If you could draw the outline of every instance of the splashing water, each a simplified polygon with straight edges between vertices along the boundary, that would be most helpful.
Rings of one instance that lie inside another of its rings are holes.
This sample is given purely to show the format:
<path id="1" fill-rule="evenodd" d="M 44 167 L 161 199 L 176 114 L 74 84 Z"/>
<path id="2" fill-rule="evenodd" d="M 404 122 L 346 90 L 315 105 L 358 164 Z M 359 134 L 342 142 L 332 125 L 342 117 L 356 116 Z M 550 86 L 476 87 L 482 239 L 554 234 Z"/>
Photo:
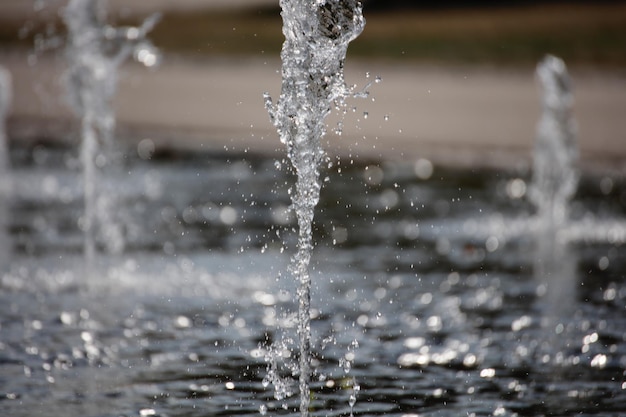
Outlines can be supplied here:
<path id="1" fill-rule="evenodd" d="M 538 64 L 537 74 L 543 90 L 543 111 L 538 127 L 538 131 L 535 146 L 533 178 L 529 196 L 537 208 L 539 220 L 547 227 L 558 227 L 568 220 L 569 216 L 568 204 L 577 189 L 579 174 L 575 166 L 578 159 L 578 150 L 575 123 L 572 114 L 573 96 L 571 90 L 571 82 L 564 62 L 559 58 L 552 56 L 548 56 Z"/>
<path id="2" fill-rule="evenodd" d="M 357 396 L 360 390 L 360 384 L 359 386 L 354 378 L 352 381 L 352 389 L 351 387 L 352 393 L 350 394 L 349 401 L 350 413 L 350 417 L 354 417 L 354 407 L 356 403 L 357 399 Z"/>
<path id="3" fill-rule="evenodd" d="M 118 68 L 131 56 L 146 66 L 151 67 L 158 64 L 159 56 L 155 48 L 146 38 L 147 33 L 152 29 L 159 19 L 159 14 L 152 15 L 139 27 L 127 27 L 117 28 L 104 24 L 103 2 L 96 0 L 70 0 L 62 16 L 68 29 L 67 56 L 69 66 L 66 76 L 68 96 L 72 108 L 81 121 L 81 157 L 84 173 L 85 212 L 82 224 L 85 235 L 85 256 L 87 260 L 93 259 L 95 252 L 95 227 L 100 226 L 104 233 L 106 242 L 111 242 L 110 250 L 120 249 L 124 242 L 120 232 L 109 219 L 113 201 L 99 200 L 96 171 L 107 164 L 112 145 L 115 120 L 112 103 L 116 88 Z"/>
<path id="4" fill-rule="evenodd" d="M 282 86 L 279 101 L 274 105 L 269 95 L 265 93 L 265 102 L 272 121 L 279 133 L 281 142 L 286 145 L 289 159 L 297 175 L 295 194 L 291 198 L 296 213 L 299 232 L 297 253 L 293 259 L 292 271 L 299 283 L 298 294 L 299 305 L 298 320 L 298 331 L 300 347 L 299 371 L 300 411 L 302 416 L 308 415 L 310 396 L 309 386 L 311 370 L 310 345 L 311 341 L 310 318 L 310 286 L 309 264 L 313 247 L 311 230 L 315 207 L 318 202 L 321 185 L 319 180 L 320 166 L 324 157 L 321 141 L 326 132 L 325 118 L 331 112 L 333 105 L 341 106 L 352 91 L 344 82 L 343 67 L 349 42 L 356 38 L 362 31 L 365 23 L 360 2 L 353 0 L 281 0 L 284 42 L 281 54 L 282 64 Z"/>

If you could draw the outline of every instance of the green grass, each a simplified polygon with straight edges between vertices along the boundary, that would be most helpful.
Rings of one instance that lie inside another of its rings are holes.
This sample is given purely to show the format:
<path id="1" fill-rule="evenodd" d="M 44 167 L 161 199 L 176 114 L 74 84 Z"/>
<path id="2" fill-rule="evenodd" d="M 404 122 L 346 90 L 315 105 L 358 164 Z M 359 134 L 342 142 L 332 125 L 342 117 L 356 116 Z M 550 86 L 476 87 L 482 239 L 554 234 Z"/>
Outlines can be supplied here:
<path id="1" fill-rule="evenodd" d="M 350 45 L 349 56 L 367 59 L 395 60 L 449 64 L 462 64 L 466 63 L 512 65 L 532 65 L 546 53 L 552 53 L 565 59 L 571 65 L 626 67 L 626 5 L 565 5 L 481 10 L 413 12 L 378 14 L 366 14 L 367 23 L 364 33 Z M 259 12 L 236 12 L 177 14 L 167 14 L 150 35 L 155 44 L 167 52 L 193 56 L 256 55 L 278 57 L 283 39 L 281 31 L 282 24 L 278 9 Z M 0 44 L 32 44 L 32 34 L 40 32 L 46 27 L 40 23 L 26 39 L 17 39 L 18 24 L 3 21 L 0 17 Z M 55 27 L 63 27 L 57 22 Z"/>

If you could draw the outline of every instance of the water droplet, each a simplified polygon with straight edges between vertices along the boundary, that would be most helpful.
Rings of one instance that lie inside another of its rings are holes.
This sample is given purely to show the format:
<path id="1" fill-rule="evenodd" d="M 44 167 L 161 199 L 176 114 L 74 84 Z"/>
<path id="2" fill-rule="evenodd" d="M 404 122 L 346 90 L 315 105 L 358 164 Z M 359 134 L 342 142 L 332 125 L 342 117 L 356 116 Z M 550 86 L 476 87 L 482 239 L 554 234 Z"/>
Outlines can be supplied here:
<path id="1" fill-rule="evenodd" d="M 601 257 L 598 263 L 598 265 L 599 269 L 603 271 L 607 269 L 609 266 L 609 258 L 605 256 Z"/>
<path id="2" fill-rule="evenodd" d="M 603 194 L 606 195 L 610 194 L 613 189 L 614 185 L 614 184 L 613 180 L 609 177 L 605 177 L 601 179 L 600 184 L 600 189 Z"/>
<path id="3" fill-rule="evenodd" d="M 428 159 L 420 158 L 415 163 L 414 167 L 414 171 L 416 175 L 419 179 L 425 180 L 429 179 L 432 175 L 434 170 L 433 164 Z"/>
<path id="4" fill-rule="evenodd" d="M 491 236 L 486 240 L 485 247 L 488 252 L 493 252 L 497 250 L 499 246 L 499 242 L 496 236 Z"/>
<path id="5" fill-rule="evenodd" d="M 506 192 L 509 197 L 513 199 L 519 199 L 523 197 L 526 193 L 526 188 L 527 190 L 526 184 L 524 180 L 519 178 L 517 178 L 508 182 L 506 188 Z"/>
<path id="6" fill-rule="evenodd" d="M 137 153 L 140 158 L 144 160 L 152 159 L 151 158 L 155 151 L 155 145 L 152 140 L 148 138 L 144 138 L 138 143 L 137 148 Z"/>

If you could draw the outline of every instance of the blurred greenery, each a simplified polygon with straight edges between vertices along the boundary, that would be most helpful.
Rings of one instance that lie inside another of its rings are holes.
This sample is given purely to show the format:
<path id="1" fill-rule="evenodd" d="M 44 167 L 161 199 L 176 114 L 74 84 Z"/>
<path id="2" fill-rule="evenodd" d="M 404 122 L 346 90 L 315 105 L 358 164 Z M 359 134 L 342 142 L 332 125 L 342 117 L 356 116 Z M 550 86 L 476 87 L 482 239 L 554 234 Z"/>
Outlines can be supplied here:
<path id="1" fill-rule="evenodd" d="M 441 9 L 366 12 L 367 25 L 363 34 L 350 45 L 349 56 L 366 59 L 397 60 L 446 64 L 463 64 L 532 65 L 548 52 L 562 57 L 571 65 L 609 66 L 626 68 L 626 4 L 602 4 L 555 4 L 499 8 Z M 190 56 L 259 55 L 278 57 L 282 42 L 280 11 L 276 7 L 264 10 L 228 12 L 167 13 L 149 36 L 165 52 Z M 0 16 L 0 46 L 12 44 L 32 45 L 35 33 L 54 33 L 56 28 L 63 28 L 59 22 L 33 22 L 27 36 L 17 36 L 21 23 L 3 22 Z M 131 24 L 136 22 L 122 21 L 115 24 Z"/>

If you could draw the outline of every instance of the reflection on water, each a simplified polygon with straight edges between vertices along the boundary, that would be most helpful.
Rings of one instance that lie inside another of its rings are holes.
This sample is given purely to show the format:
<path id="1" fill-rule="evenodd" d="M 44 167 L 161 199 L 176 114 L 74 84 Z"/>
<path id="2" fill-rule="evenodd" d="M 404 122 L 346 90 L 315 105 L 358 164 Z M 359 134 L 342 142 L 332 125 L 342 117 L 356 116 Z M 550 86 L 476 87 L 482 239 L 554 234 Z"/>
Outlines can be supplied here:
<path id="1" fill-rule="evenodd" d="M 337 160 L 322 191 L 319 216 L 314 226 L 318 247 L 312 259 L 312 334 L 315 343 L 312 414 L 350 415 L 351 396 L 357 395 L 353 415 L 431 416 L 552 415 L 619 415 L 626 412 L 626 315 L 626 261 L 619 233 L 625 217 L 626 189 L 622 178 L 584 176 L 572 206 L 572 218 L 585 220 L 593 212 L 594 233 L 573 229 L 565 231 L 567 245 L 548 237 L 534 241 L 529 204 L 520 196 L 528 177 L 516 172 L 446 170 L 424 162 L 403 164 L 374 161 L 347 163 Z M 118 216 L 128 247 L 123 255 L 99 255 L 93 276 L 82 276 L 82 234 L 76 223 L 82 209 L 80 167 L 74 152 L 42 145 L 16 148 L 11 152 L 16 181 L 9 237 L 16 252 L 0 282 L 0 410 L 6 415 L 120 416 L 176 416 L 296 414 L 297 399 L 276 400 L 266 383 L 265 349 L 277 334 L 277 327 L 295 326 L 291 312 L 294 289 L 276 278 L 286 267 L 297 237 L 288 213 L 290 180 L 271 160 L 245 155 L 158 153 L 125 159 L 123 169 L 102 180 L 119 194 Z M 608 224 L 616 231 L 610 241 L 593 235 Z"/>

